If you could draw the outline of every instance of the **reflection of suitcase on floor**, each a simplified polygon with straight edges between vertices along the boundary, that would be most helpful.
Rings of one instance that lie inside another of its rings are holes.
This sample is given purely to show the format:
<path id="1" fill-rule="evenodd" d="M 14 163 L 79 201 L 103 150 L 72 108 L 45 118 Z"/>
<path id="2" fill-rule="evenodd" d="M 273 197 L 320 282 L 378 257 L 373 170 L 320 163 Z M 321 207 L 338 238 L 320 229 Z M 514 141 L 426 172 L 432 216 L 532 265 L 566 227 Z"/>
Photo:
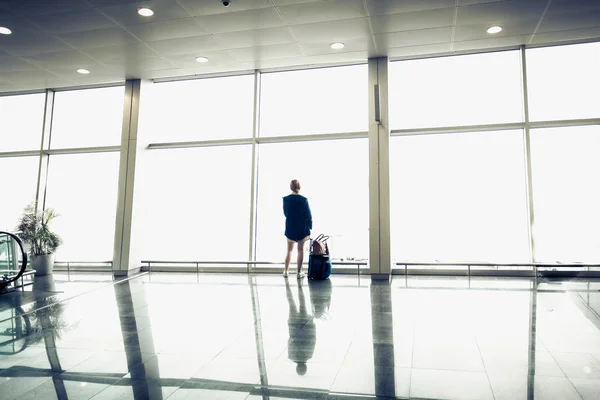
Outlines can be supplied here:
<path id="1" fill-rule="evenodd" d="M 322 280 L 326 279 L 331 275 L 332 265 L 328 254 L 319 255 L 311 254 L 309 257 L 308 274 L 308 278 L 311 279 Z"/>

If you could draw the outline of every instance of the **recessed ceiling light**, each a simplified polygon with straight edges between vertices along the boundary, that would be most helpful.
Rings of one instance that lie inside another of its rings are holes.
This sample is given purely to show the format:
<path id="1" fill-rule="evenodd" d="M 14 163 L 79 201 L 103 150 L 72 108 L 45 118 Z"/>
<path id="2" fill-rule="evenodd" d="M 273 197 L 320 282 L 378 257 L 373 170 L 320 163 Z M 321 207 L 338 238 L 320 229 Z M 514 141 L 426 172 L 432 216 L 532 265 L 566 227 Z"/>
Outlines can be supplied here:
<path id="1" fill-rule="evenodd" d="M 89 74 L 90 72 L 90 71 L 86 69 L 80 68 L 81 69 L 77 69 L 77 72 L 81 74 Z"/>
<path id="2" fill-rule="evenodd" d="M 205 63 L 209 61 L 209 59 L 205 57 L 196 57 L 195 60 L 200 63 Z"/>
<path id="3" fill-rule="evenodd" d="M 12 31 L 8 28 L 4 27 L 0 27 L 0 34 L 8 35 L 12 33 Z"/>
<path id="4" fill-rule="evenodd" d="M 493 34 L 501 32 L 503 29 L 502 27 L 498 26 L 493 26 L 487 29 L 487 33 Z"/>
<path id="5" fill-rule="evenodd" d="M 341 49 L 345 47 L 346 46 L 342 43 L 339 42 L 331 44 L 331 48 L 334 49 Z"/>
<path id="6" fill-rule="evenodd" d="M 154 11 L 148 8 L 143 7 L 138 9 L 138 14 L 143 16 L 148 17 L 154 15 Z"/>

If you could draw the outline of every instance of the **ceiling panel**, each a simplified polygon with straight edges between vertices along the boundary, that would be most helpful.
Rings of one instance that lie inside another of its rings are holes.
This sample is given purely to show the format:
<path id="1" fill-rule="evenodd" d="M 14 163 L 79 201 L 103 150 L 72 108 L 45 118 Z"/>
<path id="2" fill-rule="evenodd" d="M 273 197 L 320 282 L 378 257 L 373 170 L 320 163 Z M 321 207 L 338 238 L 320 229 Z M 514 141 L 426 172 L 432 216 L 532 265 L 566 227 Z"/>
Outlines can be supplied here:
<path id="1" fill-rule="evenodd" d="M 17 56 L 37 54 L 62 51 L 72 50 L 73 48 L 67 44 L 51 36 L 41 33 L 28 35 L 25 40 L 17 36 L 3 37 L 0 38 L 0 48 L 9 53 Z"/>
<path id="2" fill-rule="evenodd" d="M 17 16 L 31 16 L 47 14 L 52 14 L 64 12 L 81 11 L 90 9 L 89 5 L 84 1 L 76 0 L 50 0 L 46 1 L 36 0 L 7 0 L 1 6 Z"/>
<path id="3" fill-rule="evenodd" d="M 171 39 L 195 36 L 203 35 L 208 33 L 206 29 L 193 17 L 180 19 L 151 22 L 147 23 L 130 25 L 125 26 L 125 29 L 142 41 L 154 41 Z"/>
<path id="4" fill-rule="evenodd" d="M 43 30 L 53 34 L 58 34 L 115 27 L 116 24 L 97 11 L 91 9 L 88 11 L 79 11 L 39 16 L 27 17 L 28 20 Z"/>
<path id="5" fill-rule="evenodd" d="M 373 33 L 382 33 L 402 31 L 422 29 L 438 27 L 452 26 L 454 20 L 455 8 L 442 8 L 430 10 L 420 11 L 405 13 L 401 13 L 382 15 L 377 15 L 370 18 L 373 28 Z"/>
<path id="6" fill-rule="evenodd" d="M 502 23 L 509 21 L 520 21 L 525 20 L 540 19 L 548 3 L 548 0 L 512 0 L 507 1 L 488 3 L 459 7 L 457 17 L 457 24 L 466 24 L 489 23 L 491 24 Z"/>
<path id="7" fill-rule="evenodd" d="M 538 30 L 539 33 L 577 29 L 591 28 L 600 26 L 600 9 L 596 10 L 589 10 L 584 12 L 561 14 L 546 15 L 543 20 Z"/>
<path id="8" fill-rule="evenodd" d="M 0 55 L 0 75 L 2 72 L 15 71 L 34 71 L 38 70 L 39 71 L 38 67 L 20 58 L 7 55 Z"/>
<path id="9" fill-rule="evenodd" d="M 358 19 L 344 20 L 291 26 L 290 29 L 299 42 L 317 42 L 330 43 L 352 39 L 371 36 L 371 31 L 368 18 L 362 18 Z"/>
<path id="10" fill-rule="evenodd" d="M 460 41 L 482 39 L 491 39 L 499 37 L 513 36 L 526 35 L 530 35 L 534 33 L 539 21 L 537 20 L 530 20 L 528 21 L 510 21 L 503 24 L 503 31 L 492 36 L 485 31 L 489 28 L 489 24 L 483 24 L 461 25 L 456 26 L 454 38 L 455 41 Z"/>
<path id="11" fill-rule="evenodd" d="M 421 0 L 365 0 L 368 6 L 369 14 L 374 15 L 410 12 L 441 8 L 449 8 L 455 6 L 455 0 L 429 0 L 425 1 Z"/>
<path id="12" fill-rule="evenodd" d="M 475 50 L 481 48 L 481 46 L 485 46 L 490 49 L 497 48 L 501 48 L 518 46 L 529 41 L 531 35 L 526 35 L 523 36 L 496 37 L 485 39 L 456 42 L 454 44 L 454 51 L 460 51 Z"/>
<path id="13" fill-rule="evenodd" d="M 49 70 L 63 67 L 72 69 L 74 71 L 78 68 L 86 68 L 97 63 L 88 56 L 78 51 L 73 50 L 71 51 L 61 52 L 41 54 L 28 56 L 24 56 L 22 59 L 41 68 Z"/>
<path id="14" fill-rule="evenodd" d="M 198 18 L 210 32 L 216 33 L 231 32 L 284 26 L 284 24 L 275 8 L 263 9 L 244 11 L 200 17 Z"/>
<path id="15" fill-rule="evenodd" d="M 101 47 L 109 45 L 125 45 L 125 44 L 138 42 L 138 40 L 123 29 L 119 27 L 120 28 L 113 28 L 90 31 L 79 32 L 57 35 L 60 39 L 75 47 L 84 49 L 97 47 Z"/>
<path id="16" fill-rule="evenodd" d="M 171 77 L 246 70 L 256 68 L 299 68 L 311 65 L 364 62 L 368 57 L 383 56 L 403 58 L 512 47 L 531 42 L 536 45 L 579 41 L 600 40 L 600 0 L 264 0 L 235 0 L 227 9 L 216 0 L 0 0 L 0 25 L 14 30 L 12 35 L 0 35 L 0 93 L 9 90 L 54 87 L 61 84 L 108 83 L 128 78 Z M 139 6 L 148 6 L 156 12 L 152 17 L 141 17 L 136 13 Z M 492 36 L 485 31 L 493 24 L 501 24 L 505 30 Z M 76 69 L 85 65 L 93 72 L 88 76 L 76 74 Z M 334 50 L 329 47 L 332 42 L 345 42 L 345 49 Z M 199 64 L 194 59 L 198 56 L 210 57 L 207 64 Z"/>
<path id="17" fill-rule="evenodd" d="M 173 63 L 166 59 L 161 57 L 151 57 L 153 58 L 135 59 L 128 59 L 123 62 L 116 64 L 109 64 L 110 69 L 116 71 L 120 71 L 130 76 L 136 73 L 140 73 L 143 71 L 168 69 L 176 67 Z"/>
<path id="18" fill-rule="evenodd" d="M 289 44 L 282 44 L 267 46 L 263 46 L 248 48 L 234 49 L 230 50 L 233 56 L 240 62 L 247 62 L 259 60 L 265 60 L 287 58 L 304 56 L 301 47 L 295 43 L 291 43 Z"/>
<path id="19" fill-rule="evenodd" d="M 238 64 L 238 62 L 229 51 L 223 50 L 224 51 L 203 52 L 201 55 L 209 59 L 209 63 L 198 63 L 195 59 L 199 54 L 193 53 L 169 57 L 169 61 L 175 66 L 179 68 L 196 68 L 198 69 L 208 67 L 212 68 L 219 65 L 223 65 Z"/>
<path id="20" fill-rule="evenodd" d="M 230 5 L 225 8 L 220 1 L 212 0 L 179 0 L 191 13 L 197 16 L 200 16 L 241 11 L 264 8 L 269 8 L 273 6 L 270 0 L 243 0 L 241 1 L 237 0 L 232 1 Z"/>
<path id="21" fill-rule="evenodd" d="M 600 10 L 600 1 L 596 0 L 553 0 L 548 8 L 547 15 L 557 14 L 561 14 L 594 10 Z"/>
<path id="22" fill-rule="evenodd" d="M 413 57 L 422 55 L 439 54 L 443 54 L 452 51 L 452 43 L 442 43 L 438 44 L 415 46 L 408 46 L 396 48 L 392 48 L 388 49 L 388 57 Z"/>
<path id="23" fill-rule="evenodd" d="M 446 27 L 444 28 L 427 29 L 421 30 L 399 32 L 380 34 L 374 35 L 378 49 L 387 49 L 395 47 L 412 46 L 430 44 L 450 42 L 452 35 L 452 27 Z"/>
<path id="24" fill-rule="evenodd" d="M 199 36 L 166 40 L 146 42 L 149 46 L 161 55 L 166 56 L 186 54 L 196 54 L 201 55 L 202 52 L 207 51 L 224 50 L 223 46 L 212 36 L 208 35 L 202 35 L 204 36 Z"/>
<path id="25" fill-rule="evenodd" d="M 370 52 L 370 54 L 375 54 L 375 46 L 372 37 L 364 37 L 362 38 L 344 40 L 345 47 L 343 49 L 339 50 L 332 49 L 328 43 L 317 43 L 313 42 L 307 43 L 300 43 L 300 44 L 306 55 L 335 55 L 341 53 L 363 51 Z"/>
<path id="26" fill-rule="evenodd" d="M 133 43 L 131 44 L 107 46 L 81 50 L 86 54 L 98 61 L 103 62 L 114 62 L 132 59 L 137 60 L 147 58 L 158 57 L 157 53 L 147 45 L 143 43 Z"/>
<path id="27" fill-rule="evenodd" d="M 558 43 L 568 41 L 587 40 L 591 39 L 598 40 L 600 37 L 600 27 L 596 27 L 594 28 L 578 29 L 565 31 L 540 33 L 533 36 L 531 43 L 533 44 L 537 44 Z"/>
<path id="28" fill-rule="evenodd" d="M 330 0 L 328 1 L 305 3 L 280 7 L 278 9 L 282 17 L 287 24 L 292 25 L 347 19 L 359 18 L 367 16 L 363 0 Z"/>
<path id="29" fill-rule="evenodd" d="M 128 3 L 105 7 L 103 7 L 97 9 L 121 25 L 128 25 L 138 23 L 154 22 L 160 20 L 179 19 L 193 16 L 188 12 L 178 3 L 172 0 L 152 0 L 150 1 Z M 156 13 L 150 17 L 141 16 L 137 13 L 137 9 L 142 6 L 151 8 Z"/>
<path id="30" fill-rule="evenodd" d="M 275 27 L 272 28 L 235 32 L 216 34 L 215 37 L 227 47 L 230 48 L 239 48 L 257 46 L 261 46 L 286 43 L 293 43 L 295 40 L 288 27 Z"/>
<path id="31" fill-rule="evenodd" d="M 507 1 L 505 0 L 459 0 L 458 2 L 458 6 L 464 6 L 477 4 L 490 3 L 494 2 Z"/>
<path id="32" fill-rule="evenodd" d="M 306 3 L 314 2 L 318 2 L 329 1 L 327 0 L 272 0 L 273 4 L 276 6 L 284 6 L 288 5 Z"/>

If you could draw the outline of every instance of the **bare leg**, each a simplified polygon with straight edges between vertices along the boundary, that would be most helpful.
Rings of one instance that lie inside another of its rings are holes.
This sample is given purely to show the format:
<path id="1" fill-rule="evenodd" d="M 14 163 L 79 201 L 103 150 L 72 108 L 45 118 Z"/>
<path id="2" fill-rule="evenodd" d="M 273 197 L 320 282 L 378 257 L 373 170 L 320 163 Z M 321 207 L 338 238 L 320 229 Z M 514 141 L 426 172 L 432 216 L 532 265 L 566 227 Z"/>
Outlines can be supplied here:
<path id="1" fill-rule="evenodd" d="M 297 272 L 300 273 L 302 269 L 302 265 L 304 256 L 304 250 L 306 239 L 301 239 L 303 240 L 298 241 L 297 258 Z"/>
<path id="2" fill-rule="evenodd" d="M 294 242 L 290 242 L 288 239 L 287 244 L 287 252 L 286 252 L 284 272 L 287 272 L 289 268 L 289 266 L 291 259 L 291 254 L 293 250 L 293 248 Z"/>

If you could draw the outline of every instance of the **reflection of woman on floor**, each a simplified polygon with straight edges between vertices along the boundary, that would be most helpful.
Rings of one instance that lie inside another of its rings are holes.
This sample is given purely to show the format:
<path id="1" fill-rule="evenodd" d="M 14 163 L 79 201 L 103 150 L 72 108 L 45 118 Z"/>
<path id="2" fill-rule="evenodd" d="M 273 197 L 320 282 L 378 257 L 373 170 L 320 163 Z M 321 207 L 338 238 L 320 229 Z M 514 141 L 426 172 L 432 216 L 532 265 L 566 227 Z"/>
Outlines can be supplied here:
<path id="1" fill-rule="evenodd" d="M 288 352 L 288 358 L 296 363 L 296 372 L 300 375 L 306 374 L 307 368 L 306 362 L 311 359 L 314 353 L 316 342 L 316 329 L 312 315 L 308 314 L 306 306 L 306 301 L 302 287 L 302 281 L 297 281 L 299 302 L 299 310 L 296 306 L 288 281 L 286 279 L 286 293 L 289 306 L 288 329 L 289 327 Z"/>

